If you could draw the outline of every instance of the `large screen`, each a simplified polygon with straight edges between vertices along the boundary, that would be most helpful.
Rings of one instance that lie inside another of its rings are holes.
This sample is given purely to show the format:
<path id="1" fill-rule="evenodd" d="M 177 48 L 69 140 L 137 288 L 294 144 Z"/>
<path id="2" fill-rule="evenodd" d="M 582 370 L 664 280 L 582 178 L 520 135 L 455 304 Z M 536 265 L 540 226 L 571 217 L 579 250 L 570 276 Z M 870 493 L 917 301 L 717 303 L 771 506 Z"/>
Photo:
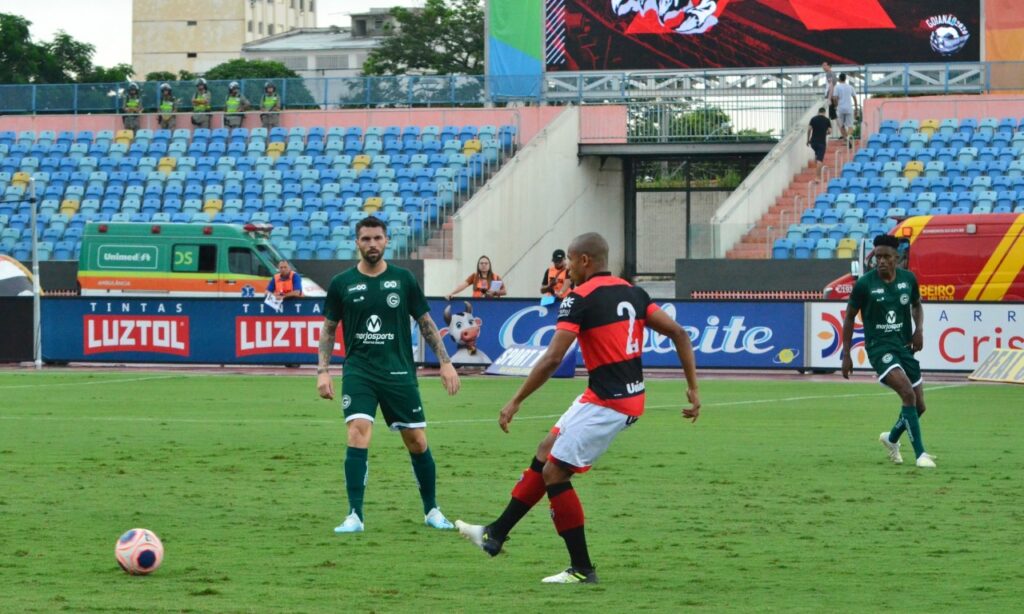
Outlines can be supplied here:
<path id="1" fill-rule="evenodd" d="M 827 61 L 834 64 L 979 61 L 980 57 L 980 0 L 546 0 L 546 67 L 550 71 L 624 70 L 766 67 L 812 65 Z"/>

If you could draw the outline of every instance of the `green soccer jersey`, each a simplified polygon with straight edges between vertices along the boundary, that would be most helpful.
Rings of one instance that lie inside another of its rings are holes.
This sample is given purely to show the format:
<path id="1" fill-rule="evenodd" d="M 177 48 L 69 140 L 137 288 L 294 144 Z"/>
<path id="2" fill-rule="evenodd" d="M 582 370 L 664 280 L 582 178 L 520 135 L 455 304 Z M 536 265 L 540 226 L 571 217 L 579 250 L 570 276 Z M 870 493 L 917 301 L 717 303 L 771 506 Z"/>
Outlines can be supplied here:
<path id="1" fill-rule="evenodd" d="M 885 348 L 897 349 L 906 346 L 911 340 L 913 329 L 912 306 L 920 301 L 919 287 L 915 276 L 909 271 L 897 268 L 894 280 L 888 283 L 881 279 L 876 269 L 872 270 L 858 279 L 849 298 L 848 309 L 859 309 L 864 327 L 865 347 L 868 352 Z"/>
<path id="2" fill-rule="evenodd" d="M 389 263 L 384 273 L 374 277 L 365 276 L 355 267 L 336 275 L 330 284 L 325 301 L 324 314 L 326 319 L 340 323 L 343 329 L 343 338 L 346 357 L 344 369 L 349 373 L 355 371 L 379 380 L 415 378 L 415 365 L 412 352 L 410 316 L 417 319 L 430 310 L 419 283 L 409 271 Z"/>

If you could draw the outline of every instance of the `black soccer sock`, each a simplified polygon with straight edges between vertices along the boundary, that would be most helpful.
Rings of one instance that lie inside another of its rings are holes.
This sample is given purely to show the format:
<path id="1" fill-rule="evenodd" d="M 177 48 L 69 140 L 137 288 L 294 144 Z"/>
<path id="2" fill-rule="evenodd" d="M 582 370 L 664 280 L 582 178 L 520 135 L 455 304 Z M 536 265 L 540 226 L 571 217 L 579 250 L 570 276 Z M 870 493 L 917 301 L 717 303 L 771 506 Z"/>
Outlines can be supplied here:
<path id="1" fill-rule="evenodd" d="M 571 482 L 564 482 L 547 486 L 547 492 L 551 507 L 552 517 L 557 532 L 563 538 L 570 556 L 571 565 L 578 571 L 586 572 L 593 569 L 593 565 L 590 559 L 586 541 L 584 526 L 584 513 L 580 502 Z"/>
<path id="2" fill-rule="evenodd" d="M 498 539 L 503 539 L 543 496 L 545 491 L 542 474 L 544 463 L 534 457 L 529 468 L 525 470 L 514 488 L 509 502 L 499 518 L 489 525 L 489 534 Z"/>

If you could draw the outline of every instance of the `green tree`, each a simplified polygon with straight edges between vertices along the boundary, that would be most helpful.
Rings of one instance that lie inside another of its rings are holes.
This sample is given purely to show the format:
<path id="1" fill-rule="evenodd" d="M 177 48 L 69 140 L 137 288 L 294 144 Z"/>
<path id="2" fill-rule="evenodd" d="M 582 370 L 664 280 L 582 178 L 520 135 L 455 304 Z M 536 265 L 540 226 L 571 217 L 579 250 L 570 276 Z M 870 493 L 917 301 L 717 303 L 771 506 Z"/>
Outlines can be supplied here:
<path id="1" fill-rule="evenodd" d="M 93 66 L 89 73 L 79 78 L 79 83 L 103 83 L 118 84 L 130 80 L 134 73 L 134 71 L 131 65 L 122 63 L 109 68 L 105 68 L 101 66 Z"/>
<path id="2" fill-rule="evenodd" d="M 93 72 L 92 58 L 95 52 L 95 45 L 78 41 L 61 29 L 51 42 L 42 44 L 50 58 L 56 63 L 56 67 L 60 72 L 60 81 L 67 82 L 74 82 L 79 80 Z"/>
<path id="3" fill-rule="evenodd" d="M 178 79 L 175 73 L 168 71 L 155 71 L 146 74 L 144 80 L 147 82 L 159 82 L 174 81 Z"/>
<path id="4" fill-rule="evenodd" d="M 291 78 L 299 78 L 299 75 L 280 62 L 259 60 L 234 59 L 215 66 L 205 73 L 203 77 L 210 80 L 272 79 Z"/>
<path id="5" fill-rule="evenodd" d="M 7 84 L 38 82 L 41 74 L 52 71 L 53 62 L 47 57 L 45 48 L 32 42 L 30 32 L 31 22 L 20 16 L 0 12 L 0 82 Z"/>
<path id="6" fill-rule="evenodd" d="M 369 56 L 363 66 L 363 75 L 398 75 L 410 73 L 433 74 L 481 74 L 483 70 L 484 46 L 484 14 L 481 0 L 427 0 L 423 9 L 392 8 L 391 13 L 398 25 Z"/>

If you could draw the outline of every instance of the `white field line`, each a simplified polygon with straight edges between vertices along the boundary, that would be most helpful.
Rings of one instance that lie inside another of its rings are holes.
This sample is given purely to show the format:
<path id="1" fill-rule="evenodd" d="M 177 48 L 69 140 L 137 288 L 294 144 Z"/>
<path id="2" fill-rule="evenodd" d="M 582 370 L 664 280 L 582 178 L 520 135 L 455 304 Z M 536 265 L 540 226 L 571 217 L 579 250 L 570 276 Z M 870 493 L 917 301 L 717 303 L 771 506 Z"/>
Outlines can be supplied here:
<path id="1" fill-rule="evenodd" d="M 179 377 L 183 377 L 183 375 L 162 375 L 137 378 L 113 379 L 105 379 L 90 381 L 36 384 L 24 384 L 5 386 L 0 386 L 0 392 L 13 389 L 38 388 L 46 388 L 62 386 L 100 385 L 107 384 L 169 379 Z"/>
<path id="2" fill-rule="evenodd" d="M 294 424 L 298 423 L 311 424 L 335 424 L 342 423 L 340 417 L 331 419 L 292 418 L 269 419 L 257 418 L 185 418 L 134 416 L 66 416 L 0 415 L 0 420 L 49 421 L 145 422 L 150 423 L 187 423 L 210 424 Z M 834 395 L 820 395 L 736 401 L 704 405 L 701 409 L 711 409 L 770 403 L 876 397 L 893 395 L 892 390 L 878 393 Z M 458 424 L 485 424 L 497 422 L 497 413 L 494 418 L 442 420 L 429 422 L 427 426 L 438 426 Z M 557 419 L 561 414 L 517 416 L 513 422 Z M 928 388 L 929 392 L 965 387 L 969 384 L 955 384 Z M 652 405 L 647 409 L 680 409 L 682 404 Z"/>

